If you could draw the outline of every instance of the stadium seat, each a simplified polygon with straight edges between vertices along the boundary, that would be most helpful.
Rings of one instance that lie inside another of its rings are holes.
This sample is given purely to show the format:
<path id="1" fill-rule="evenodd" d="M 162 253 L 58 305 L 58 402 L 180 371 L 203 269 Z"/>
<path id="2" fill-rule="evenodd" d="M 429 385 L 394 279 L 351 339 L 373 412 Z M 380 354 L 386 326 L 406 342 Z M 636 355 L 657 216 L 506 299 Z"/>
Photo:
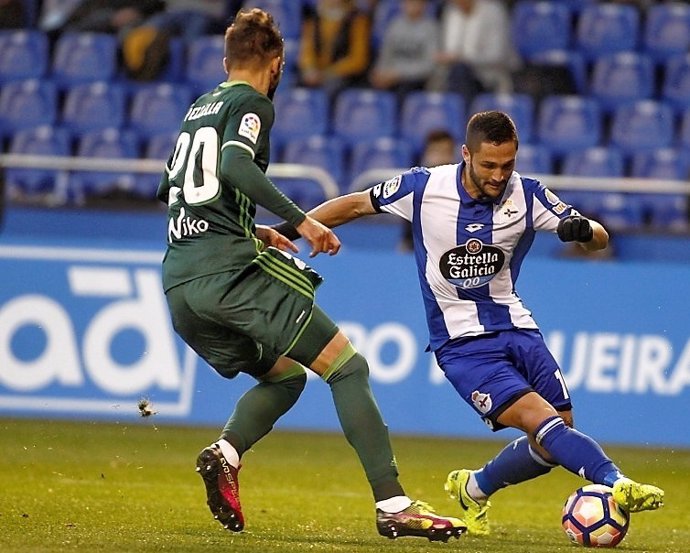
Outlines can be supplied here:
<path id="1" fill-rule="evenodd" d="M 47 36 L 43 32 L 32 30 L 2 30 L 0 34 L 0 84 L 9 81 L 43 77 L 46 73 L 49 61 L 48 44 Z"/>
<path id="2" fill-rule="evenodd" d="M 53 82 L 47 80 L 33 79 L 14 81 L 4 84 L 0 90 L 0 133 L 11 133 L 17 130 L 43 125 L 51 125 L 55 122 L 57 114 L 58 97 L 56 88 Z"/>
<path id="3" fill-rule="evenodd" d="M 519 146 L 516 163 L 516 170 L 523 176 L 529 177 L 535 174 L 546 175 L 553 174 L 553 159 L 549 149 L 542 145 L 534 144 L 524 144 L 521 142 Z"/>
<path id="4" fill-rule="evenodd" d="M 680 147 L 690 151 L 690 107 L 682 113 L 681 119 L 679 133 L 677 142 Z"/>
<path id="5" fill-rule="evenodd" d="M 335 99 L 332 118 L 333 134 L 341 138 L 349 145 L 365 140 L 374 139 L 380 137 L 392 137 L 397 130 L 397 114 L 396 97 L 390 92 L 365 89 L 344 89 Z"/>
<path id="6" fill-rule="evenodd" d="M 306 212 L 328 199 L 324 190 L 318 181 L 314 179 L 304 178 L 296 178 L 272 177 L 271 180 L 279 190 L 280 190 Z M 265 208 L 257 208 L 257 212 L 266 212 Z"/>
<path id="7" fill-rule="evenodd" d="M 572 78 L 577 93 L 584 94 L 588 92 L 588 70 L 587 65 L 581 53 L 575 50 L 545 50 L 547 51 L 539 52 L 530 57 L 529 61 L 534 64 L 549 66 L 559 66 L 567 68 Z"/>
<path id="8" fill-rule="evenodd" d="M 301 3 L 294 0 L 247 0 L 243 3 L 245 8 L 252 8 L 256 7 L 261 8 L 272 14 L 284 38 L 289 39 L 294 39 L 300 37 L 302 8 Z"/>
<path id="9" fill-rule="evenodd" d="M 515 4 L 512 12 L 511 27 L 513 43 L 519 54 L 527 59 L 539 52 L 556 49 L 569 49 L 571 41 L 571 13 L 568 7 L 557 2 L 524 0 Z"/>
<path id="10" fill-rule="evenodd" d="M 673 112 L 669 106 L 663 103 L 650 100 L 643 100 L 614 109 L 611 127 L 610 144 L 620 148 L 627 155 L 642 151 L 649 151 L 657 148 L 670 146 L 673 140 L 674 126 Z"/>
<path id="11" fill-rule="evenodd" d="M 658 62 L 664 62 L 672 56 L 685 53 L 690 49 L 690 5 L 679 2 L 661 3 L 652 5 L 647 9 L 645 26 L 643 33 L 644 50 Z"/>
<path id="12" fill-rule="evenodd" d="M 138 141 L 135 134 L 130 131 L 113 128 L 108 128 L 83 134 L 77 145 L 77 155 L 82 157 L 116 159 L 130 159 L 139 157 Z M 74 171 L 70 177 L 70 195 L 78 204 L 90 198 L 102 196 L 118 190 L 123 191 L 131 190 L 135 184 L 135 175 L 128 171 L 117 172 L 107 171 Z"/>
<path id="13" fill-rule="evenodd" d="M 85 83 L 73 86 L 67 90 L 61 114 L 61 123 L 74 134 L 78 134 L 94 130 L 110 127 L 122 127 L 125 117 L 125 95 L 121 86 L 103 81 L 92 83 Z"/>
<path id="14" fill-rule="evenodd" d="M 595 99 L 579 96 L 547 96 L 541 103 L 538 111 L 537 122 L 537 135 L 540 143 L 550 149 L 554 155 L 563 155 L 570 151 L 599 145 L 602 135 L 602 116 L 600 107 Z"/>
<path id="15" fill-rule="evenodd" d="M 309 136 L 326 133 L 328 129 L 329 113 L 327 94 L 321 89 L 303 88 L 285 88 L 281 86 L 276 93 L 274 100 L 276 117 L 271 133 L 272 142 L 281 147 L 289 140 L 305 138 Z"/>
<path id="16" fill-rule="evenodd" d="M 418 91 L 412 91 L 405 96 L 402 103 L 399 121 L 401 137 L 409 141 L 415 152 L 419 153 L 423 146 L 429 132 L 436 130 L 447 130 L 457 141 L 461 141 L 464 137 L 465 123 L 465 110 L 464 101 L 461 95 L 453 93 Z"/>
<path id="17" fill-rule="evenodd" d="M 661 95 L 663 100 L 670 105 L 679 113 L 690 107 L 690 52 L 686 54 L 672 57 L 664 66 L 664 75 Z"/>
<path id="18" fill-rule="evenodd" d="M 175 146 L 178 136 L 178 131 L 173 132 L 166 132 L 153 135 L 144 143 L 144 159 L 160 160 L 163 162 L 167 162 Z M 130 192 L 135 196 L 139 198 L 153 200 L 155 197 L 162 173 L 136 173 Z M 161 172 L 163 171 L 163 165 L 161 165 Z"/>
<path id="19" fill-rule="evenodd" d="M 282 158 L 282 162 L 317 166 L 328 172 L 344 192 L 346 188 L 345 178 L 345 148 L 343 143 L 335 137 L 320 135 L 315 135 L 308 137 L 289 141 L 285 147 Z"/>
<path id="20" fill-rule="evenodd" d="M 349 171 L 351 183 L 357 177 L 367 170 L 374 169 L 407 169 L 414 165 L 414 159 L 413 152 L 407 142 L 401 140 L 390 138 L 380 138 L 369 141 L 358 143 L 352 148 Z"/>
<path id="21" fill-rule="evenodd" d="M 476 113 L 481 111 L 494 110 L 502 111 L 508 114 L 513 120 L 517 128 L 520 141 L 529 142 L 532 140 L 535 108 L 533 98 L 525 94 L 493 93 L 483 93 L 476 96 L 471 104 L 470 113 Z"/>
<path id="22" fill-rule="evenodd" d="M 562 174 L 583 177 L 607 177 L 611 178 L 624 176 L 624 158 L 620 151 L 614 148 L 598 146 L 571 152 L 565 155 L 561 171 Z"/>
<path id="23" fill-rule="evenodd" d="M 576 34 L 576 47 L 584 54 L 587 59 L 592 60 L 603 55 L 628 50 L 635 50 L 639 42 L 640 26 L 640 15 L 638 9 L 631 5 L 604 2 L 588 5 L 581 12 L 577 21 Z"/>
<path id="24" fill-rule="evenodd" d="M 610 113 L 613 109 L 630 102 L 653 97 L 654 89 L 654 67 L 651 59 L 646 55 L 633 52 L 620 52 L 603 56 L 594 61 L 591 83 L 590 92 L 599 102 L 605 112 Z"/>
<path id="25" fill-rule="evenodd" d="M 101 81 L 107 81 L 114 78 L 117 65 L 117 40 L 114 35 L 83 32 L 68 32 L 60 35 L 56 42 L 54 54 L 51 67 L 52 77 L 61 88 L 84 82 Z"/>
<path id="26" fill-rule="evenodd" d="M 191 91 L 186 86 L 163 83 L 148 85 L 135 92 L 132 98 L 131 106 L 126 125 L 137 132 L 143 139 L 147 139 L 156 134 L 177 131 L 185 114 L 190 106 L 192 99 Z"/>
<path id="27" fill-rule="evenodd" d="M 191 86 L 196 94 L 200 94 L 212 89 L 227 78 L 222 62 L 224 55 L 224 36 L 209 35 L 196 38 L 188 45 L 184 79 Z"/>
<path id="28" fill-rule="evenodd" d="M 65 178 L 65 174 L 55 170 L 39 169 L 6 168 L 5 175 L 9 198 L 30 199 L 38 196 L 60 203 L 57 192 L 58 192 L 60 180 Z M 71 153 L 69 133 L 65 130 L 46 125 L 17 131 L 10 142 L 9 153 L 19 154 L 51 156 L 67 156 Z"/>
<path id="29" fill-rule="evenodd" d="M 689 154 L 681 152 L 681 150 L 676 148 L 660 148 L 649 151 L 636 153 L 632 158 L 631 177 L 648 178 L 666 180 L 687 180 L 689 175 L 690 167 L 690 163 Z"/>

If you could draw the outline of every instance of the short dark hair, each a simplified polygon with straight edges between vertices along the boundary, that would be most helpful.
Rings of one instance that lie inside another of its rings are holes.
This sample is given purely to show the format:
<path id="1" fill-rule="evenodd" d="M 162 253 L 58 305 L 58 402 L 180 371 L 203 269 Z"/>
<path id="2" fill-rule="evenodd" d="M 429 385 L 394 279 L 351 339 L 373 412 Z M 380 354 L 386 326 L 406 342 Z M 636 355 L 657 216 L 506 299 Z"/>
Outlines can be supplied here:
<path id="1" fill-rule="evenodd" d="M 489 142 L 496 145 L 511 141 L 515 142 L 516 150 L 519 142 L 515 125 L 511 118 L 504 112 L 496 111 L 486 111 L 476 113 L 469 119 L 466 130 L 466 145 L 471 153 L 478 151 L 482 142 Z"/>
<path id="2" fill-rule="evenodd" d="M 274 58 L 283 55 L 284 51 L 283 39 L 272 15 L 258 8 L 248 10 L 240 10 L 231 25 L 225 31 L 225 56 L 229 68 L 250 65 L 264 65 Z"/>

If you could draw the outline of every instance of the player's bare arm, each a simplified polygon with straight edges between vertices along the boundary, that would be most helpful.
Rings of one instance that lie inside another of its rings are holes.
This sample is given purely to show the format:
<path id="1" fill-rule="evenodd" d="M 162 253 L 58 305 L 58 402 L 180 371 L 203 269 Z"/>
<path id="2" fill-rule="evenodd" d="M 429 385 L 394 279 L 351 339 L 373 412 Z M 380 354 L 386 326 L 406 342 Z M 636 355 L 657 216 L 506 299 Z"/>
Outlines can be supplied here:
<path id="1" fill-rule="evenodd" d="M 310 245 L 312 249 L 310 253 L 310 257 L 314 257 L 319 253 L 327 253 L 330 255 L 336 255 L 340 249 L 341 244 L 338 238 L 329 228 L 308 215 L 303 221 L 295 227 L 297 231 Z"/>
<path id="2" fill-rule="evenodd" d="M 310 211 L 308 215 L 331 229 L 363 216 L 377 213 L 371 201 L 370 191 L 366 190 L 345 195 L 326 201 Z"/>
<path id="3" fill-rule="evenodd" d="M 290 240 L 271 227 L 263 225 L 256 225 L 256 235 L 265 245 L 267 247 L 271 246 L 279 249 L 283 251 L 297 253 L 299 248 Z"/>

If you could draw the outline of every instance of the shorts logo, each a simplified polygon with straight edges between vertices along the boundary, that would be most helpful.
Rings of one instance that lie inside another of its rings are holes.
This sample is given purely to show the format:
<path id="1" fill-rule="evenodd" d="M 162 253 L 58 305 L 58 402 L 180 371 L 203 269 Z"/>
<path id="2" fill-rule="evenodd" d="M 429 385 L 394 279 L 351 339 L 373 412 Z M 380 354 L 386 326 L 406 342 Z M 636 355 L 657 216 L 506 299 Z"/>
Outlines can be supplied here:
<path id="1" fill-rule="evenodd" d="M 400 186 L 401 180 L 401 176 L 399 175 L 385 182 L 383 186 L 383 198 L 386 199 L 390 197 L 397 192 Z"/>
<path id="2" fill-rule="evenodd" d="M 492 402 L 490 394 L 485 394 L 476 390 L 471 393 L 471 398 L 474 405 L 481 413 L 486 414 L 491 410 L 492 406 Z"/>
<path id="3" fill-rule="evenodd" d="M 255 144 L 257 143 L 258 138 L 261 128 L 261 121 L 257 114 L 252 113 L 248 113 L 243 116 L 238 129 L 238 135 L 245 137 Z"/>

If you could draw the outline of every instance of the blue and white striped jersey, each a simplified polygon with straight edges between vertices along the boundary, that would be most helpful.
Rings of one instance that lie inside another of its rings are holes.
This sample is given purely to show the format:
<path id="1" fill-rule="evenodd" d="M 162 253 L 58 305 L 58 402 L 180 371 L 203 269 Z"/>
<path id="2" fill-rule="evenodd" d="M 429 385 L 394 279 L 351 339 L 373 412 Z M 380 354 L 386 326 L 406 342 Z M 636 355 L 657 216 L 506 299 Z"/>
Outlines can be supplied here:
<path id="1" fill-rule="evenodd" d="M 556 232 L 559 219 L 576 212 L 536 180 L 522 177 L 514 171 L 502 196 L 498 201 L 478 201 L 471 198 L 462 186 L 461 177 L 465 162 L 431 168 L 414 168 L 371 189 L 372 202 L 378 210 L 392 213 L 412 222 L 416 263 L 429 327 L 431 349 L 435 350 L 451 339 L 516 328 L 537 329 L 536 323 L 516 292 L 515 285 L 524 258 L 531 246 L 536 230 Z"/>

